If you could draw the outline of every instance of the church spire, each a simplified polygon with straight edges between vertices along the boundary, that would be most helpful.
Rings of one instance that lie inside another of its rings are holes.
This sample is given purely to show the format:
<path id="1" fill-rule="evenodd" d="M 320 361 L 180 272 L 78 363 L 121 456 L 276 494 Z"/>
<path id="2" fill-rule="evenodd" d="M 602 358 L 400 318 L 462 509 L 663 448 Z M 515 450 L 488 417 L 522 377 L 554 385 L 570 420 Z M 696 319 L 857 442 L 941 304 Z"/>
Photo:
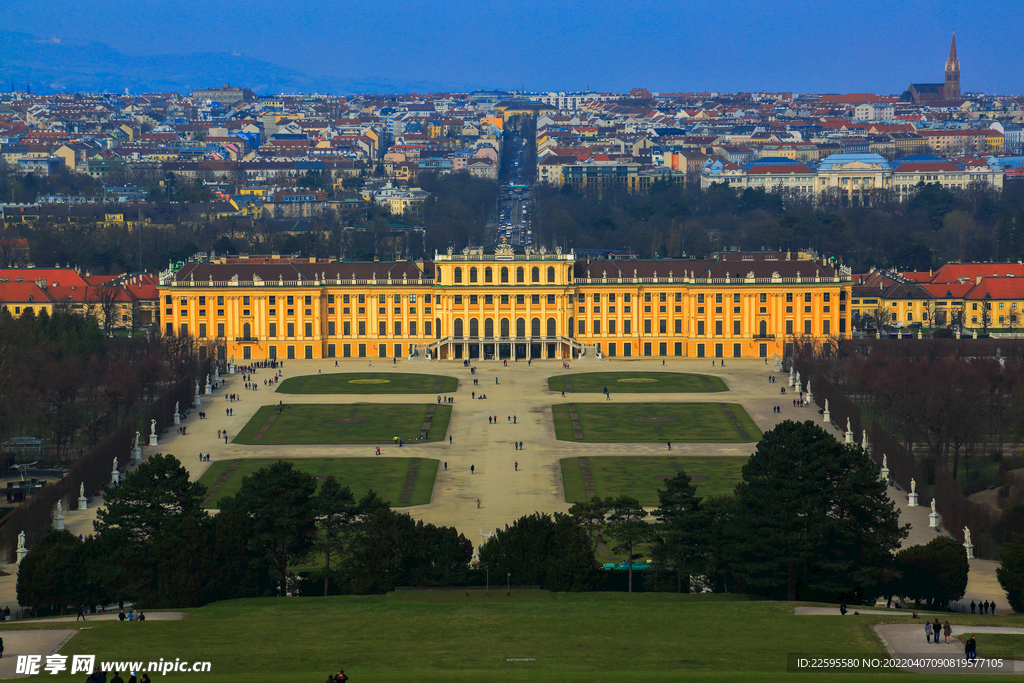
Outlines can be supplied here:
<path id="1" fill-rule="evenodd" d="M 943 91 L 943 97 L 947 100 L 959 100 L 961 96 L 960 85 L 960 65 L 957 55 L 955 37 L 955 32 L 954 30 L 950 48 L 949 56 L 945 65 L 945 75 Z"/>

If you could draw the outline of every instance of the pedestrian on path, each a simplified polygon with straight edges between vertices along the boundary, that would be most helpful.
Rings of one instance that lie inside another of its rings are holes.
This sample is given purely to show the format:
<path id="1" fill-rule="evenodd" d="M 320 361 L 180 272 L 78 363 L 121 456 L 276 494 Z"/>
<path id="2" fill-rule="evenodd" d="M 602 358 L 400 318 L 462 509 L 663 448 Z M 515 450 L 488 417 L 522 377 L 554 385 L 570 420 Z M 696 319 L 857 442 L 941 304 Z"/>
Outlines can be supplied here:
<path id="1" fill-rule="evenodd" d="M 218 429 L 217 434 L 218 441 L 221 437 L 221 430 Z"/>
<path id="2" fill-rule="evenodd" d="M 86 620 L 84 612 L 84 605 L 80 604 L 77 615 L 76 620 L 76 622 L 80 619 L 84 621 Z"/>
<path id="3" fill-rule="evenodd" d="M 973 661 L 977 658 L 976 645 L 976 641 L 974 636 L 972 636 L 965 645 L 965 653 L 967 661 Z"/>
<path id="4" fill-rule="evenodd" d="M 514 464 L 516 473 L 518 470 L 518 462 L 517 460 Z"/>
<path id="5" fill-rule="evenodd" d="M 926 642 L 931 643 L 932 632 L 933 630 L 932 623 L 926 620 L 925 625 Z"/>
<path id="6" fill-rule="evenodd" d="M 933 630 L 934 640 L 935 644 L 940 644 L 941 640 L 942 629 L 942 625 L 936 616 L 933 626 Z"/>
<path id="7" fill-rule="evenodd" d="M 668 450 L 670 451 L 672 450 L 671 443 L 672 442 L 667 442 Z"/>
<path id="8" fill-rule="evenodd" d="M 946 620 L 943 626 L 943 632 L 945 639 L 946 644 L 949 644 L 952 629 L 950 624 L 948 620 Z"/>
<path id="9" fill-rule="evenodd" d="M 972 615 L 975 614 L 976 608 L 975 602 L 972 600 L 970 607 L 971 613 Z"/>
<path id="10" fill-rule="evenodd" d="M 995 604 L 993 600 L 990 604 L 990 612 L 993 616 L 995 613 Z"/>
<path id="11" fill-rule="evenodd" d="M 452 444 L 453 440 L 451 434 L 449 437 L 449 441 L 450 445 Z"/>
<path id="12" fill-rule="evenodd" d="M 513 414 L 512 420 L 513 424 L 516 424 L 517 422 L 517 417 L 514 415 Z"/>
<path id="13" fill-rule="evenodd" d="M 480 499 L 477 499 L 477 507 L 479 510 L 480 506 Z"/>
<path id="14" fill-rule="evenodd" d="M 447 471 L 447 463 L 448 462 L 444 461 L 444 471 Z"/>
<path id="15" fill-rule="evenodd" d="M 475 473 L 475 465 L 471 465 L 471 475 Z"/>
<path id="16" fill-rule="evenodd" d="M 565 395 L 564 389 L 561 394 L 561 395 L 564 399 Z"/>

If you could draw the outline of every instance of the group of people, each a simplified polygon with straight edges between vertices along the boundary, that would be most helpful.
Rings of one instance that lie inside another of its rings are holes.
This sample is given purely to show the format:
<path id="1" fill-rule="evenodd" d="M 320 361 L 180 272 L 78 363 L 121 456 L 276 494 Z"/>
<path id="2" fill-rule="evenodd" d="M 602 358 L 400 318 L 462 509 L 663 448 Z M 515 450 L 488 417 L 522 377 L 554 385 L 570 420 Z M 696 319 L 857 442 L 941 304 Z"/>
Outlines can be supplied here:
<path id="1" fill-rule="evenodd" d="M 123 609 L 119 610 L 118 620 L 123 621 L 145 621 L 146 618 L 144 613 L 140 610 L 137 615 L 132 607 L 127 614 L 127 616 Z M 80 608 L 79 614 L 82 615 L 82 608 Z"/>
<path id="2" fill-rule="evenodd" d="M 442 397 L 441 395 L 437 395 L 437 404 L 443 403 L 450 404 L 454 403 L 454 397 L 450 397 L 446 396 Z"/>
<path id="3" fill-rule="evenodd" d="M 202 453 L 202 451 L 199 455 L 199 461 L 202 462 L 209 462 L 210 460 L 210 454 L 208 453 Z"/>
<path id="4" fill-rule="evenodd" d="M 927 621 L 925 623 L 926 642 L 931 643 L 934 636 L 934 644 L 939 644 L 943 635 L 945 636 L 945 641 L 948 645 L 952 630 L 950 623 L 947 619 L 944 624 L 940 623 L 938 617 L 936 617 L 934 623 Z"/>
<path id="5" fill-rule="evenodd" d="M 327 683 L 344 683 L 349 680 L 349 677 L 345 674 L 343 670 L 339 670 L 339 672 L 335 675 L 328 674 Z"/>
<path id="6" fill-rule="evenodd" d="M 977 608 L 977 613 L 985 615 L 990 614 L 995 614 L 995 605 L 994 601 L 991 602 L 986 600 L 982 603 L 976 603 L 972 600 L 970 606 L 971 614 L 975 614 Z"/>
<path id="7" fill-rule="evenodd" d="M 519 441 L 515 441 L 517 442 L 514 442 L 516 451 L 517 450 L 523 450 L 523 448 L 524 442 Z"/>
<path id="8" fill-rule="evenodd" d="M 107 683 L 106 672 L 101 671 L 99 667 L 95 667 L 93 673 L 86 678 L 86 683 Z M 152 683 L 147 673 L 142 673 L 141 679 L 137 679 L 135 672 L 130 672 L 130 677 L 127 683 Z M 114 671 L 109 683 L 126 683 L 119 675 L 119 671 Z"/>
<path id="9" fill-rule="evenodd" d="M 186 427 L 184 426 L 179 426 L 177 430 L 178 434 L 181 435 L 185 435 L 186 433 Z"/>

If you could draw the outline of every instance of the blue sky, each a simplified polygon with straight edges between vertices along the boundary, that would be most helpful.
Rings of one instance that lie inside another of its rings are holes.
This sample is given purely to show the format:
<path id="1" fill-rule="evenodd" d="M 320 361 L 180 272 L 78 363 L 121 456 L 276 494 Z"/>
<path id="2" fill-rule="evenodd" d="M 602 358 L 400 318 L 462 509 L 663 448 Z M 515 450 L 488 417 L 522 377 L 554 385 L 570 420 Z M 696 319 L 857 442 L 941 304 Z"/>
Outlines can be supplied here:
<path id="1" fill-rule="evenodd" d="M 295 69 L 315 77 L 386 79 L 463 89 L 483 87 L 564 90 L 584 89 L 620 91 L 643 86 L 655 92 L 773 90 L 804 92 L 902 92 L 910 82 L 940 82 L 952 31 L 956 29 L 964 90 L 1016 94 L 1024 92 L 1024 39 L 1020 30 L 1024 1 L 825 0 L 701 2 L 580 0 L 495 2 L 452 0 L 340 0 L 300 3 L 260 0 L 242 3 L 219 0 L 148 0 L 132 3 L 89 0 L 6 0 L 3 29 L 69 41 L 93 40 L 130 54 L 238 53 Z"/>

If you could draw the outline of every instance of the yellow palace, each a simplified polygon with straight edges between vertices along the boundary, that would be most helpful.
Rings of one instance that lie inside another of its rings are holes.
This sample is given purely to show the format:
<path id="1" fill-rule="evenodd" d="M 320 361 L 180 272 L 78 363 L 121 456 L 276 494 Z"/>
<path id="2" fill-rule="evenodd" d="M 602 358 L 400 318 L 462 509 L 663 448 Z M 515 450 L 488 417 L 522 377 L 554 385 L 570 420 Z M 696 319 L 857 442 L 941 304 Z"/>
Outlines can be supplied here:
<path id="1" fill-rule="evenodd" d="M 434 260 L 385 262 L 322 261 L 276 257 L 233 257 L 212 262 L 192 262 L 160 276 L 161 318 L 164 334 L 190 335 L 217 343 L 219 356 L 240 359 L 398 358 L 467 359 L 570 359 L 582 356 L 641 358 L 692 357 L 765 358 L 792 354 L 792 345 L 848 336 L 852 279 L 849 269 L 801 252 L 723 252 L 703 260 L 583 260 L 570 253 L 514 248 L 505 244 L 434 255 Z"/>

